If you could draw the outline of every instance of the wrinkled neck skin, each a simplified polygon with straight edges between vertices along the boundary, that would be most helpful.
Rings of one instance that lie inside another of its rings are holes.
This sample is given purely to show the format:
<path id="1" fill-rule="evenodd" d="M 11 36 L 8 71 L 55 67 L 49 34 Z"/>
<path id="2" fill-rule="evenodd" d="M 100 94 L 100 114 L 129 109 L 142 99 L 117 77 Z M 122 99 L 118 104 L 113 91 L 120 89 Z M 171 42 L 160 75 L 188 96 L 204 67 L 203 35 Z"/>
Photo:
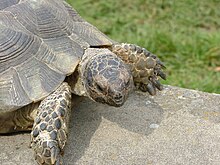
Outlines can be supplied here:
<path id="1" fill-rule="evenodd" d="M 131 75 L 130 71 L 118 57 L 108 49 L 102 49 L 90 48 L 86 50 L 85 49 L 85 53 L 79 65 L 78 70 L 79 74 L 78 79 L 75 85 L 73 92 L 74 93 L 81 96 L 86 96 L 94 101 L 107 104 L 113 106 L 118 107 L 123 105 L 128 96 L 128 95 L 133 88 L 133 79 Z"/>

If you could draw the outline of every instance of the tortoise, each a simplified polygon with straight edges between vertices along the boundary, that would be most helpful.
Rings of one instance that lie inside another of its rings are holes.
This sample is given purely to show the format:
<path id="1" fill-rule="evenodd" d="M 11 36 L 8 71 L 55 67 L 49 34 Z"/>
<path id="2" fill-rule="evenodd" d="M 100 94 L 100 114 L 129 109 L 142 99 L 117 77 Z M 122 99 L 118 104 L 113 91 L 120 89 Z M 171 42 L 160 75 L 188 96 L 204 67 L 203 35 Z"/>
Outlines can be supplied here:
<path id="1" fill-rule="evenodd" d="M 0 133 L 3 134 L 14 132 L 31 130 L 31 146 L 35 153 L 35 158 L 38 164 L 63 164 L 62 154 L 68 137 L 68 125 L 71 112 L 71 106 L 74 101 L 71 94 L 88 97 L 94 101 L 117 107 L 122 106 L 126 100 L 129 94 L 134 88 L 139 89 L 144 92 L 148 92 L 152 95 L 156 95 L 156 89 L 162 90 L 163 86 L 159 83 L 159 77 L 166 79 L 166 75 L 163 71 L 164 66 L 158 57 L 145 49 L 134 44 L 120 43 L 113 41 L 95 27 L 84 20 L 69 4 L 62 0 L 1 0 L 0 5 L 0 115 Z"/>

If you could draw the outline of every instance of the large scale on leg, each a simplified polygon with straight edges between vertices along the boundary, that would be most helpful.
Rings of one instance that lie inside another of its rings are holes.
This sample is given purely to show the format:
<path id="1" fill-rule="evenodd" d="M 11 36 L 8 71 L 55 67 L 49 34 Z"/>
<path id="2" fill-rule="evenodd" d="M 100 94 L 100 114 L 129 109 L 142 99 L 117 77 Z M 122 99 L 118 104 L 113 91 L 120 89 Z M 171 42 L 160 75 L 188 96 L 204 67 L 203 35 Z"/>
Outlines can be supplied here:
<path id="1" fill-rule="evenodd" d="M 82 96 L 86 96 L 94 101 L 118 107 L 123 105 L 134 86 L 143 91 L 147 91 L 152 95 L 156 94 L 156 89 L 162 90 L 162 86 L 159 82 L 159 77 L 166 78 L 162 70 L 164 66 L 160 60 L 154 55 L 143 48 L 135 45 L 118 43 L 110 39 L 96 28 L 81 18 L 77 12 L 68 5 L 65 1 L 47 0 L 2 0 L 0 3 L 0 104 L 0 133 L 6 133 L 31 130 L 31 146 L 35 152 L 35 158 L 39 164 L 63 164 L 62 156 L 68 135 L 68 125 L 71 107 L 71 93 Z"/>

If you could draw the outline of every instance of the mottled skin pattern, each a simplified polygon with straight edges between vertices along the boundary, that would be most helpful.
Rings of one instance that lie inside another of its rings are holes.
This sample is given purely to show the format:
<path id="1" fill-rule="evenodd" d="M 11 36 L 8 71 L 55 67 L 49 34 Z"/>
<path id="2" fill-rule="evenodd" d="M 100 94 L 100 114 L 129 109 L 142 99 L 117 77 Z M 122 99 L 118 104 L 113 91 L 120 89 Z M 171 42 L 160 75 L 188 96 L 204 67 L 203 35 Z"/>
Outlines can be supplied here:
<path id="1" fill-rule="evenodd" d="M 35 158 L 39 164 L 62 164 L 62 159 L 61 155 L 67 140 L 68 126 L 71 107 L 71 93 L 69 85 L 65 81 L 57 90 L 43 100 L 38 108 L 38 109 L 31 134 L 31 146 L 35 152 Z"/>

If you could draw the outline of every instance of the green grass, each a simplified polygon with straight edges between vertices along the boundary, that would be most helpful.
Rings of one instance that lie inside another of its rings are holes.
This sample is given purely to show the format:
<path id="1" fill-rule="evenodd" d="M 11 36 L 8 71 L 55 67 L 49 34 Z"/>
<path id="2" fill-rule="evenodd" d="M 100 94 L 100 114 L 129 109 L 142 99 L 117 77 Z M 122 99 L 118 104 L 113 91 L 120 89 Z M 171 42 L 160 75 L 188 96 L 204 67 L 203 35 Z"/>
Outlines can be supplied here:
<path id="1" fill-rule="evenodd" d="M 220 67 L 220 0 L 136 0 L 80 0 L 67 0 L 80 14 L 85 19 L 97 27 L 103 32 L 116 41 L 123 42 L 134 43 L 146 48 L 160 57 L 167 67 L 166 72 L 169 78 L 164 83 L 172 85 L 210 92 L 220 93 L 220 71 L 215 71 L 217 67 Z"/>

